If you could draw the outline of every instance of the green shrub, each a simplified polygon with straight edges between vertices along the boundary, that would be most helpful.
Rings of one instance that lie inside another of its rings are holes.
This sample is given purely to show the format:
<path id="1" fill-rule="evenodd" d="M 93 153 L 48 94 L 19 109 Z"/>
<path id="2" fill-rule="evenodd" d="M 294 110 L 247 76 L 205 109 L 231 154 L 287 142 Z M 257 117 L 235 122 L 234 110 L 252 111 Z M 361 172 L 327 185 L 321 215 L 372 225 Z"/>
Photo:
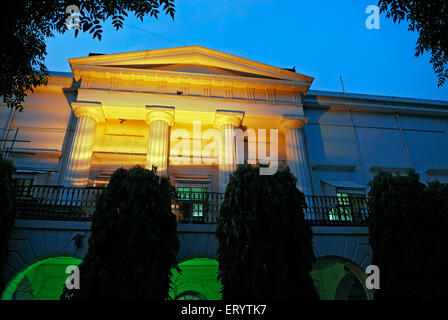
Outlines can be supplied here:
<path id="1" fill-rule="evenodd" d="M 444 280 L 443 272 L 448 266 L 446 261 L 448 226 L 447 222 L 448 204 L 448 186 L 437 182 L 431 183 L 427 187 L 419 181 L 419 175 L 413 172 L 406 176 L 394 176 L 390 173 L 382 172 L 374 177 L 370 184 L 371 189 L 368 195 L 370 242 L 373 254 L 372 263 L 380 268 L 380 289 L 375 292 L 375 299 L 427 299 L 443 297 L 442 292 L 447 290 L 446 280 Z"/>
<path id="2" fill-rule="evenodd" d="M 12 176 L 15 172 L 15 168 L 11 161 L 3 159 L 0 154 L 0 293 L 4 290 L 3 276 L 3 267 L 7 262 L 9 255 L 9 240 L 14 227 L 15 205 L 15 201 L 14 184 Z"/>
<path id="3" fill-rule="evenodd" d="M 175 190 L 168 178 L 157 176 L 154 171 L 150 171 L 137 166 L 128 170 L 119 169 L 114 172 L 108 186 L 99 197 L 93 219 L 88 252 L 79 269 L 80 273 L 80 289 L 76 290 L 64 289 L 61 299 L 118 299 L 122 300 L 137 299 L 163 300 L 167 298 L 171 282 L 171 269 L 177 267 L 176 258 L 179 247 L 179 241 L 177 237 L 176 222 L 175 216 L 171 211 L 171 202 L 175 195 Z"/>
<path id="4" fill-rule="evenodd" d="M 423 200 L 426 209 L 421 219 L 422 226 L 420 228 L 420 241 L 422 245 L 422 249 L 425 254 L 424 259 L 425 259 L 422 283 L 422 288 L 421 297 L 429 299 L 446 299 L 448 294 L 448 279 L 445 274 L 448 267 L 448 184 L 443 184 L 437 181 L 428 184 Z"/>
<path id="5" fill-rule="evenodd" d="M 219 278 L 223 286 L 222 292 L 224 300 L 235 299 L 317 299 L 317 294 L 310 274 L 315 258 L 312 243 L 312 230 L 305 222 L 303 210 L 305 204 L 304 195 L 296 188 L 296 180 L 289 170 L 280 170 L 274 175 L 268 176 L 259 174 L 259 168 L 246 165 L 239 167 L 230 178 L 220 211 L 216 233 L 219 243 L 217 259 L 219 263 Z"/>

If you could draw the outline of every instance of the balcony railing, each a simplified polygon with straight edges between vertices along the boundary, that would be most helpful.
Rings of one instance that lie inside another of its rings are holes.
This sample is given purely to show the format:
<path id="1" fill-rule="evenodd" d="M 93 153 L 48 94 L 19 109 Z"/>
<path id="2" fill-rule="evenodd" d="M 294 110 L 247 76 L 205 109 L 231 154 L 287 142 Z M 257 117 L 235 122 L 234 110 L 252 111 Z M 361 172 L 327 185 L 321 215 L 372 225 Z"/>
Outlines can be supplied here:
<path id="1" fill-rule="evenodd" d="M 367 225 L 368 221 L 368 214 L 366 197 L 362 196 L 305 196 L 306 206 L 305 211 L 305 218 L 311 225 L 358 225 L 360 226 Z"/>
<path id="2" fill-rule="evenodd" d="M 213 224 L 217 222 L 218 217 L 221 205 L 224 199 L 224 194 L 220 193 L 204 192 L 178 192 L 178 197 L 177 201 L 174 201 L 172 205 L 172 212 L 176 215 L 178 223 L 200 223 Z"/>
<path id="3" fill-rule="evenodd" d="M 82 220 L 86 221 L 91 220 L 95 210 L 96 200 L 103 188 L 85 187 L 81 188 L 75 187 L 49 186 L 35 186 L 18 187 L 16 191 L 17 202 L 16 203 L 16 214 L 17 218 L 57 220 Z"/>
<path id="4" fill-rule="evenodd" d="M 35 186 L 19 187 L 17 191 L 17 218 L 28 219 L 63 220 L 76 220 L 91 221 L 94 212 L 97 198 L 104 188 L 87 187 L 83 188 L 55 186 Z M 367 225 L 367 207 L 365 197 L 319 196 L 305 196 L 307 206 L 304 211 L 306 220 L 313 225 Z M 225 194 L 208 192 L 191 192 L 187 194 L 179 192 L 177 200 L 172 202 L 172 211 L 176 216 L 178 223 L 192 223 L 213 224 L 217 222 L 220 209 Z"/>

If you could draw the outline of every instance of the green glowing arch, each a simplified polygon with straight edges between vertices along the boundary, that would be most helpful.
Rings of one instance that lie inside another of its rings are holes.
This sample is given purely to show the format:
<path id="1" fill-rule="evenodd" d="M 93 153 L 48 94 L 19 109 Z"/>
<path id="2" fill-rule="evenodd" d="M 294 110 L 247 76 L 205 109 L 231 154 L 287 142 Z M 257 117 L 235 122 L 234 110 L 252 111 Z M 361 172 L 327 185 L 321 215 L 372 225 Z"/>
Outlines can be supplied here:
<path id="1" fill-rule="evenodd" d="M 59 300 L 65 281 L 68 276 L 65 272 L 67 265 L 79 265 L 83 259 L 66 256 L 58 256 L 42 259 L 29 265 L 15 276 L 8 284 L 1 297 L 2 300 Z M 182 272 L 173 271 L 172 278 L 174 285 L 169 294 L 172 299 L 183 299 L 218 300 L 222 299 L 220 291 L 222 286 L 217 279 L 218 269 L 218 263 L 216 260 L 207 258 L 194 258 L 183 261 L 178 265 Z"/>
<path id="2" fill-rule="evenodd" d="M 179 263 L 179 268 L 183 271 L 180 273 L 175 270 L 173 271 L 172 280 L 174 284 L 168 295 L 173 299 L 180 299 L 217 300 L 221 300 L 222 296 L 220 292 L 221 288 L 221 283 L 217 280 L 218 270 L 218 263 L 215 259 L 205 258 L 192 258 Z"/>
<path id="3" fill-rule="evenodd" d="M 7 285 L 1 297 L 2 300 L 59 300 L 65 282 L 69 274 L 65 273 L 67 265 L 79 265 L 83 259 L 67 256 L 58 256 L 43 259 L 29 265 L 15 276 Z"/>
<path id="4" fill-rule="evenodd" d="M 365 287 L 366 274 L 360 267 L 350 260 L 336 256 L 327 256 L 318 259 L 314 265 L 311 274 L 320 298 L 322 300 L 369 300 L 373 298 L 373 292 Z"/>

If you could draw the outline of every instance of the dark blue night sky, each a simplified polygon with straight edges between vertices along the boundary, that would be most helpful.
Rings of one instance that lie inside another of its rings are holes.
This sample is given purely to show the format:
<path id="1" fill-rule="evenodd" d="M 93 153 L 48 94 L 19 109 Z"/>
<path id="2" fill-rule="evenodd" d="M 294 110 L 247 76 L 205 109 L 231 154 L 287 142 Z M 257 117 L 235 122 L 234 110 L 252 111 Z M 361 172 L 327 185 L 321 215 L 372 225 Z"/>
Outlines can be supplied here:
<path id="1" fill-rule="evenodd" d="M 174 22 L 167 16 L 160 16 L 158 21 L 149 18 L 143 23 L 132 17 L 125 22 L 124 28 L 116 33 L 110 24 L 106 26 L 101 43 L 87 34 L 75 38 L 72 30 L 48 40 L 46 63 L 50 71 L 70 71 L 67 58 L 86 56 L 89 52 L 104 53 L 116 53 L 192 45 L 199 45 L 275 66 L 286 68 L 296 67 L 296 72 L 315 77 L 311 90 L 341 91 L 339 76 L 342 75 L 346 92 L 443 100 L 448 100 L 448 82 L 444 87 L 438 88 L 428 53 L 418 59 L 413 56 L 417 34 L 408 32 L 406 24 L 395 24 L 381 15 L 380 30 L 368 30 L 365 26 L 365 21 L 369 15 L 365 13 L 367 5 L 377 4 L 377 0 L 348 0 L 302 1 L 256 0 L 176 0 L 176 13 Z"/>

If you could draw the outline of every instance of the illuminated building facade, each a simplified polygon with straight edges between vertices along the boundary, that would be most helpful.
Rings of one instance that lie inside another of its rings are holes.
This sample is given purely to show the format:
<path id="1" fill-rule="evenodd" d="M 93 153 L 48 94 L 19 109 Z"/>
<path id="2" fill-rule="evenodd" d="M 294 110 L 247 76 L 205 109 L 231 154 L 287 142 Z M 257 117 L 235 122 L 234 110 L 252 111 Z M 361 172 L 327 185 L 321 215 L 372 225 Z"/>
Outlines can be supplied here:
<path id="1" fill-rule="evenodd" d="M 47 87 L 38 88 L 26 101 L 22 113 L 0 106 L 0 136 L 3 154 L 15 162 L 17 183 L 29 188 L 31 196 L 46 202 L 40 211 L 26 212 L 17 220 L 12 242 L 13 251 L 4 276 L 10 284 L 3 298 L 52 297 L 52 290 L 37 290 L 39 280 L 33 281 L 36 271 L 26 277 L 22 270 L 40 270 L 49 277 L 70 259 L 54 260 L 58 257 L 82 258 L 88 248 L 75 246 L 71 238 L 80 234 L 86 243 L 90 228 L 88 219 L 72 219 L 65 211 L 63 220 L 47 211 L 54 207 L 74 206 L 60 190 L 79 190 L 75 199 L 81 203 L 84 195 L 92 196 L 94 188 L 106 185 L 114 169 L 138 164 L 150 169 L 155 164 L 158 174 L 167 174 L 185 201 L 192 202 L 192 219 L 179 224 L 180 258 L 186 271 L 172 297 L 218 299 L 218 285 L 213 275 L 217 267 L 215 257 L 217 245 L 214 235 L 216 210 L 229 178 L 239 163 L 267 162 L 278 167 L 288 166 L 297 178 L 297 186 L 307 197 L 309 206 L 307 217 L 313 222 L 314 244 L 318 261 L 313 272 L 320 295 L 323 299 L 371 298 L 371 293 L 363 287 L 363 271 L 371 259 L 362 201 L 367 191 L 367 183 L 379 169 L 402 174 L 414 168 L 425 182 L 435 179 L 448 183 L 448 102 L 309 90 L 314 78 L 286 69 L 278 68 L 198 46 L 185 47 L 68 59 L 73 73 L 52 73 Z M 250 135 L 233 138 L 228 129 L 256 132 L 255 141 Z M 221 134 L 222 144 L 210 149 L 213 134 Z M 210 200 L 214 207 L 214 216 L 209 214 Z M 198 279 L 199 267 L 205 278 Z M 41 262 L 52 256 L 53 262 Z"/>

